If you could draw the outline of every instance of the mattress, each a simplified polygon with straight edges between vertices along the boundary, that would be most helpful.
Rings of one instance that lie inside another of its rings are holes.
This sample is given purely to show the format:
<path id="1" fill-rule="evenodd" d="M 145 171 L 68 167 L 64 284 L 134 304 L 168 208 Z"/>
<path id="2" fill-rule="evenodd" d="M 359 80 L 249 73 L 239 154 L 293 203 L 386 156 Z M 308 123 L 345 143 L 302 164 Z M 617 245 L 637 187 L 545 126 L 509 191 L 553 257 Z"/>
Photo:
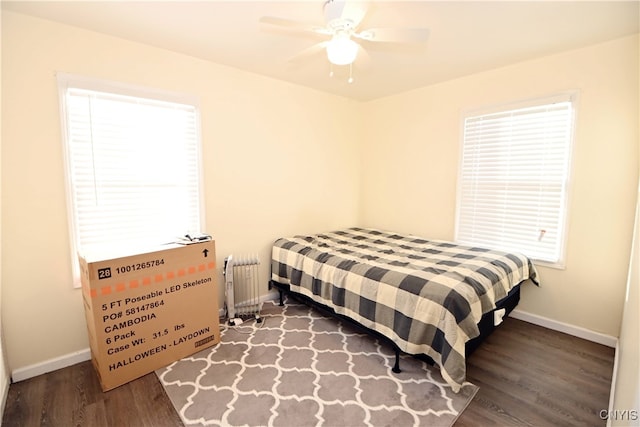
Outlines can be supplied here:
<path id="1" fill-rule="evenodd" d="M 459 390 L 466 377 L 465 343 L 479 335 L 478 324 L 483 315 L 496 308 L 496 302 L 504 298 L 517 285 L 526 280 L 536 283 L 537 273 L 530 259 L 521 254 L 468 246 L 368 228 L 351 228 L 325 233 L 282 238 L 275 241 L 272 250 L 272 280 L 289 286 L 290 290 L 303 295 L 389 338 L 401 351 L 411 354 L 426 354 L 439 366 L 443 377 L 455 391 Z"/>

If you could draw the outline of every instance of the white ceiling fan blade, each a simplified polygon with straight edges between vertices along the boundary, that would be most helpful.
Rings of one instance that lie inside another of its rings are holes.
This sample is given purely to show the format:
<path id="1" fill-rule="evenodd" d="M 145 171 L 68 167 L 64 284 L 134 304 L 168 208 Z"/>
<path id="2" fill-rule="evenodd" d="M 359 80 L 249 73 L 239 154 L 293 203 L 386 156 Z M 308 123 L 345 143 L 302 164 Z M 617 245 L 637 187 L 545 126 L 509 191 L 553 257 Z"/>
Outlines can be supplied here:
<path id="1" fill-rule="evenodd" d="M 259 21 L 262 24 L 266 24 L 271 25 L 285 29 L 303 31 L 307 31 L 327 35 L 331 35 L 331 32 L 327 29 L 321 26 L 316 24 L 282 18 L 267 16 L 262 16 Z"/>
<path id="2" fill-rule="evenodd" d="M 342 18 L 349 20 L 353 22 L 354 28 L 357 28 L 364 18 L 368 10 L 369 6 L 369 1 L 346 1 L 344 8 L 342 11 Z"/>
<path id="3" fill-rule="evenodd" d="M 429 30 L 425 28 L 373 28 L 362 31 L 362 32 L 353 34 L 353 36 L 363 40 L 375 42 L 408 43 L 421 43 L 427 41 L 429 34 Z"/>
<path id="4" fill-rule="evenodd" d="M 291 58 L 287 61 L 294 64 L 304 61 L 310 57 L 315 55 L 326 50 L 326 46 L 330 42 L 326 41 L 324 42 L 318 43 L 307 48 L 301 51 Z"/>
<path id="5" fill-rule="evenodd" d="M 325 22 L 328 24 L 334 21 L 350 21 L 352 25 L 351 28 L 356 28 L 362 21 L 368 10 L 369 4 L 369 0 L 355 0 L 351 1 L 345 0 L 327 0 L 324 5 L 324 12 Z"/>

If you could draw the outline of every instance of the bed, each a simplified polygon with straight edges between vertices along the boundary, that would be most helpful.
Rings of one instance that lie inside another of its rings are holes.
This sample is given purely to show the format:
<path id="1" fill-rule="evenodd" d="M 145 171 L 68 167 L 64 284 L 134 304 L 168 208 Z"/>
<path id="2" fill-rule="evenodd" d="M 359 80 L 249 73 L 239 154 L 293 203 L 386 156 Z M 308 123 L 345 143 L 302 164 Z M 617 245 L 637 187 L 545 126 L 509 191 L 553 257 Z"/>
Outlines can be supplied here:
<path id="1" fill-rule="evenodd" d="M 272 246 L 271 285 L 284 292 L 299 296 L 311 304 L 326 308 L 337 315 L 350 320 L 390 342 L 396 350 L 396 365 L 393 370 L 398 370 L 398 352 L 426 356 L 439 366 L 443 379 L 457 392 L 466 379 L 466 357 L 494 327 L 520 300 L 520 284 L 528 280 L 536 284 L 537 273 L 530 259 L 521 254 L 504 252 L 367 228 L 350 228 L 325 233 L 277 239 Z"/>

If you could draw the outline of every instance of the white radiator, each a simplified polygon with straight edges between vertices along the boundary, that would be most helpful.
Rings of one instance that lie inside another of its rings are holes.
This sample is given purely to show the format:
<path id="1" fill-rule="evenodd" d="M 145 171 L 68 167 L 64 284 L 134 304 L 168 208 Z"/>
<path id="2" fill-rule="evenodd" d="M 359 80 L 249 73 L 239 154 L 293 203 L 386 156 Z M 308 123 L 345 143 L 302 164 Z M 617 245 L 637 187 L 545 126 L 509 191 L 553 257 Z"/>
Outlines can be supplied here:
<path id="1" fill-rule="evenodd" d="M 260 300 L 259 280 L 258 275 L 259 261 L 257 256 L 234 257 L 231 255 L 225 258 L 224 272 L 225 280 L 225 300 L 227 315 L 230 324 L 234 325 L 242 323 L 242 318 L 254 317 L 259 324 L 262 320 L 260 314 L 262 303 Z"/>

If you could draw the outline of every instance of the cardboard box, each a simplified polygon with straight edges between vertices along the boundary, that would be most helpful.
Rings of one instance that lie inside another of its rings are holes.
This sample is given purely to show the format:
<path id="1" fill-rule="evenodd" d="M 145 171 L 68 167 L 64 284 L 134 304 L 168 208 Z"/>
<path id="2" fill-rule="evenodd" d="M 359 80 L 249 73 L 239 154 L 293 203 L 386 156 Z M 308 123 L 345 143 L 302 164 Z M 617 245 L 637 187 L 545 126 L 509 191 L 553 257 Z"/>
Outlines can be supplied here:
<path id="1" fill-rule="evenodd" d="M 216 277 L 215 241 L 206 241 L 192 244 L 163 246 L 163 249 L 133 256 L 97 261 L 80 258 L 83 297 L 93 363 L 98 373 L 103 391 L 107 391 L 215 344 L 220 341 Z"/>

